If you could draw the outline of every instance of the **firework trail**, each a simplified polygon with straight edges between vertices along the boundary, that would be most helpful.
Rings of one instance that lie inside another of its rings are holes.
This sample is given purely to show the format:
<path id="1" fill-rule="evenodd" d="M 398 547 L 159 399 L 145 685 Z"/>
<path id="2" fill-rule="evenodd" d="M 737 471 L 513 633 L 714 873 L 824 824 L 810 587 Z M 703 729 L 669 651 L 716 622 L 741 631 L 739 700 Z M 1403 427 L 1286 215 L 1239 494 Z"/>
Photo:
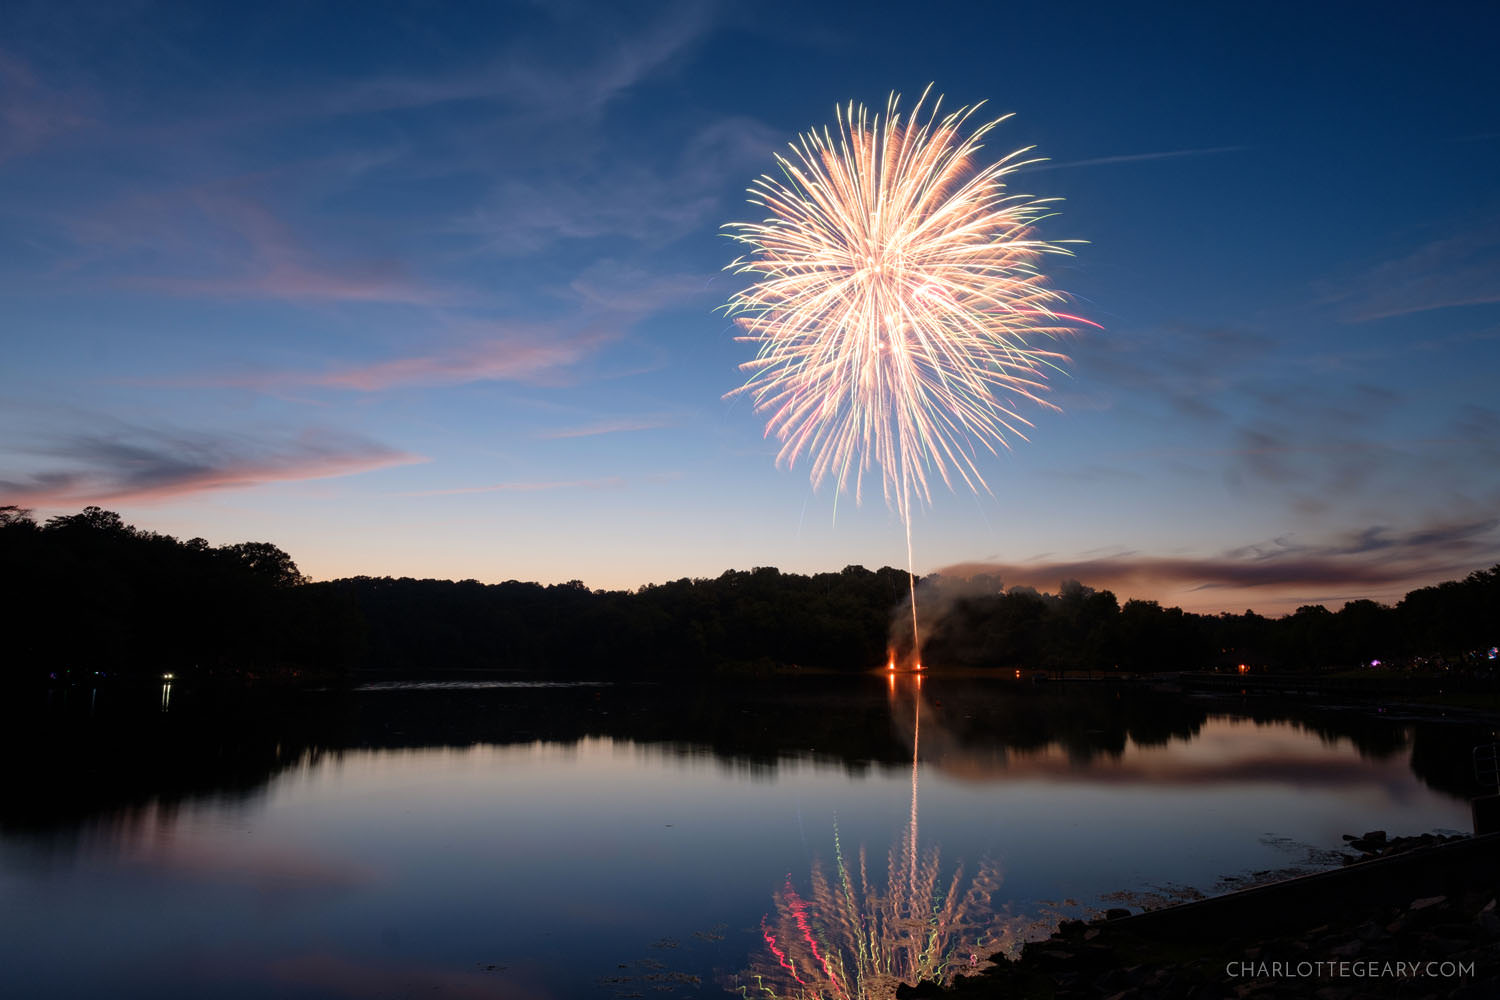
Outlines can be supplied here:
<path id="1" fill-rule="evenodd" d="M 978 447 L 993 454 L 1030 424 L 1016 409 L 1025 402 L 1042 404 L 1046 376 L 1068 359 L 1038 345 L 1089 321 L 1056 310 L 1066 299 L 1046 286 L 1037 265 L 1045 254 L 1068 254 L 1065 245 L 1036 238 L 1034 228 L 1056 201 L 1007 192 L 1006 176 L 1031 163 L 1024 148 L 984 167 L 976 163 L 982 139 L 1009 115 L 965 131 L 980 105 L 941 115 L 941 96 L 923 116 L 930 86 L 907 119 L 892 94 L 882 117 L 852 103 L 837 112 L 836 129 L 804 133 L 777 162 L 782 177 L 761 176 L 750 189 L 750 201 L 770 212 L 764 221 L 727 224 L 729 236 L 750 249 L 727 269 L 754 277 L 753 285 L 731 297 L 726 309 L 746 333 L 738 339 L 759 345 L 756 359 L 741 366 L 750 376 L 732 395 L 745 392 L 768 418 L 766 433 L 781 440 L 778 464 L 809 458 L 814 487 L 831 476 L 840 492 L 852 485 L 858 502 L 866 472 L 879 465 L 884 496 L 904 523 L 917 639 L 911 533 L 912 500 L 930 501 L 931 477 L 989 490 L 978 465 Z"/>

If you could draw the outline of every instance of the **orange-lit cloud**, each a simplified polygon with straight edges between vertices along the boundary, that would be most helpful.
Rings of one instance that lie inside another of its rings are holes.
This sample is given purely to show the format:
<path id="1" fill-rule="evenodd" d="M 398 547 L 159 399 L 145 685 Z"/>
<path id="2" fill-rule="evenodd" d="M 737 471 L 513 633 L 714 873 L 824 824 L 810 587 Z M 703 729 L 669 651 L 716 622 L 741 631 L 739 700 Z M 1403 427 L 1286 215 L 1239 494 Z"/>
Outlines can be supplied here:
<path id="1" fill-rule="evenodd" d="M 252 487 L 272 483 L 340 477 L 382 468 L 425 461 L 423 457 L 390 448 L 362 438 L 329 432 L 308 431 L 290 440 L 270 443 L 200 434 L 174 434 L 132 429 L 113 436 L 78 435 L 29 452 L 53 466 L 21 477 L 0 478 L 0 497 L 5 503 L 46 508 L 129 501 L 139 503 L 162 502 L 199 493 Z"/>
<path id="2" fill-rule="evenodd" d="M 1379 525 L 1318 543 L 1300 544 L 1284 539 L 1261 545 L 1244 546 L 1212 557 L 1174 557 L 1127 554 L 1074 560 L 1021 563 L 966 562 L 942 568 L 940 575 L 963 579 L 982 575 L 997 576 L 1006 587 L 1021 585 L 1054 592 L 1062 580 L 1074 579 L 1096 589 L 1111 589 L 1121 598 L 1155 599 L 1196 611 L 1242 610 L 1248 604 L 1264 614 L 1288 611 L 1300 604 L 1368 598 L 1390 600 L 1418 587 L 1465 576 L 1500 559 L 1500 518 L 1482 518 L 1433 524 L 1399 533 Z"/>

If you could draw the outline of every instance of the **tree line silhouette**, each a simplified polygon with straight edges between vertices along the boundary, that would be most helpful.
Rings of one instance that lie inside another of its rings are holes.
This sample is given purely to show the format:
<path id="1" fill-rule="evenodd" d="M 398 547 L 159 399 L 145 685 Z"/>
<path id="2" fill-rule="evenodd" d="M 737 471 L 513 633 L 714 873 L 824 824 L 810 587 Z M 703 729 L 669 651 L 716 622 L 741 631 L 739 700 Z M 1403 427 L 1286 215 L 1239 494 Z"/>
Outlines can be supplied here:
<path id="1" fill-rule="evenodd" d="M 893 621 L 899 625 L 909 588 L 904 570 L 855 567 L 807 576 L 765 567 L 620 591 L 592 591 L 577 581 L 553 585 L 359 577 L 314 583 L 305 579 L 288 553 L 264 541 L 217 546 L 137 529 L 98 506 L 38 523 L 26 509 L 0 506 L 0 563 L 4 568 L 11 677 L 66 680 L 91 676 L 214 676 L 266 680 L 324 678 L 362 669 L 410 675 L 445 670 L 496 669 L 608 677 L 764 672 L 789 666 L 838 671 L 862 671 L 885 663 Z M 1500 621 L 1499 566 L 1410 592 L 1395 607 L 1359 599 L 1334 612 L 1315 604 L 1274 620 L 1254 613 L 1201 615 L 1143 600 L 1128 600 L 1067 580 L 1054 595 L 984 577 L 964 582 L 961 593 L 945 593 L 941 577 L 923 582 L 932 594 L 918 608 L 943 608 L 942 618 L 924 627 L 923 659 L 929 666 L 1124 671 L 1231 669 L 1313 670 L 1383 663 L 1485 673 Z"/>

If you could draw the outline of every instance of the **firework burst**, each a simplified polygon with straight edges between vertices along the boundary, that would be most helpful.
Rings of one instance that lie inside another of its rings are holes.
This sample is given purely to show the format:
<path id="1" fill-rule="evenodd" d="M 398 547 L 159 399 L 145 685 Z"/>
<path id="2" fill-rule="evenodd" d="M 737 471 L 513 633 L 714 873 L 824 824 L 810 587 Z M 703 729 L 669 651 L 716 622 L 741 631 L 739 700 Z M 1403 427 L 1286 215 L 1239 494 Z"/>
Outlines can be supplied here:
<path id="1" fill-rule="evenodd" d="M 1038 265 L 1046 254 L 1068 254 L 1066 245 L 1037 238 L 1033 226 L 1050 213 L 1053 201 L 1007 191 L 1006 177 L 1032 162 L 1024 148 L 983 167 L 976 163 L 982 140 L 1008 116 L 966 130 L 980 105 L 942 115 L 940 96 L 923 119 L 930 86 L 907 120 L 894 93 L 882 117 L 852 103 L 838 111 L 836 131 L 808 132 L 777 158 L 782 177 L 761 176 L 750 189 L 751 201 L 771 213 L 764 221 L 727 224 L 730 236 L 750 250 L 727 268 L 756 279 L 726 305 L 759 353 L 742 367 L 750 377 L 735 393 L 749 394 L 781 445 L 777 461 L 790 466 L 807 455 L 814 487 L 832 476 L 840 493 L 852 484 L 858 502 L 866 472 L 879 465 L 885 500 L 896 508 L 905 527 L 913 613 L 913 656 L 920 670 L 911 546 L 912 498 L 929 501 L 932 473 L 952 488 L 955 476 L 973 490 L 989 490 L 977 462 L 980 447 L 993 454 L 1030 425 L 1017 406 L 1045 402 L 1046 376 L 1068 360 L 1062 353 L 1038 346 L 1088 321 L 1056 310 L 1065 297 L 1046 286 Z"/>
<path id="2" fill-rule="evenodd" d="M 1055 201 L 1007 191 L 1006 176 L 1033 162 L 1022 149 L 984 167 L 976 164 L 982 141 L 1005 117 L 964 132 L 979 105 L 940 116 L 941 97 L 924 117 L 925 93 L 907 120 L 893 94 L 882 117 L 852 103 L 838 112 L 836 131 L 807 132 L 778 160 L 782 177 L 761 176 L 750 189 L 751 201 L 770 211 L 767 220 L 726 225 L 731 237 L 750 249 L 728 269 L 755 277 L 753 285 L 733 296 L 726 308 L 758 348 L 758 357 L 742 366 L 751 376 L 741 388 L 768 417 L 767 432 L 783 442 L 777 460 L 791 466 L 807 455 L 815 486 L 831 476 L 841 491 L 852 484 L 858 500 L 865 474 L 878 464 L 885 498 L 907 519 L 914 496 L 929 501 L 932 473 L 951 487 L 955 476 L 972 489 L 988 489 L 977 461 L 976 444 L 993 454 L 1030 423 L 1017 409 L 1022 401 L 1041 404 L 1047 375 L 1068 359 L 1039 345 L 1087 321 L 1056 310 L 1065 298 L 1047 286 L 1037 265 L 1045 254 L 1069 254 L 1065 245 L 1036 238 L 1034 227 Z"/>

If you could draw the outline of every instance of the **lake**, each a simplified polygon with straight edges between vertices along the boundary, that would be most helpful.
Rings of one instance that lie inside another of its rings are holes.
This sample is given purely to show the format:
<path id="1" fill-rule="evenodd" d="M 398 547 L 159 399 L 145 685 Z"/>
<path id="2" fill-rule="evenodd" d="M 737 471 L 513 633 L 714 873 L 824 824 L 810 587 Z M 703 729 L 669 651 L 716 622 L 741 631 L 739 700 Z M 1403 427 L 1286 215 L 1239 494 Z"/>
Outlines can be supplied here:
<path id="1" fill-rule="evenodd" d="M 405 997 L 516 998 L 721 997 L 730 989 L 785 997 L 887 995 L 896 977 L 948 975 L 1071 914 L 1225 891 L 1241 883 L 1337 864 L 1342 833 L 1468 831 L 1468 748 L 1493 736 L 1450 724 L 1252 701 L 1195 699 L 1140 690 L 901 675 L 704 684 L 383 683 L 348 692 L 253 697 L 77 687 L 12 699 L 5 721 L 12 776 L 0 818 L 0 994 L 26 997 Z"/>

